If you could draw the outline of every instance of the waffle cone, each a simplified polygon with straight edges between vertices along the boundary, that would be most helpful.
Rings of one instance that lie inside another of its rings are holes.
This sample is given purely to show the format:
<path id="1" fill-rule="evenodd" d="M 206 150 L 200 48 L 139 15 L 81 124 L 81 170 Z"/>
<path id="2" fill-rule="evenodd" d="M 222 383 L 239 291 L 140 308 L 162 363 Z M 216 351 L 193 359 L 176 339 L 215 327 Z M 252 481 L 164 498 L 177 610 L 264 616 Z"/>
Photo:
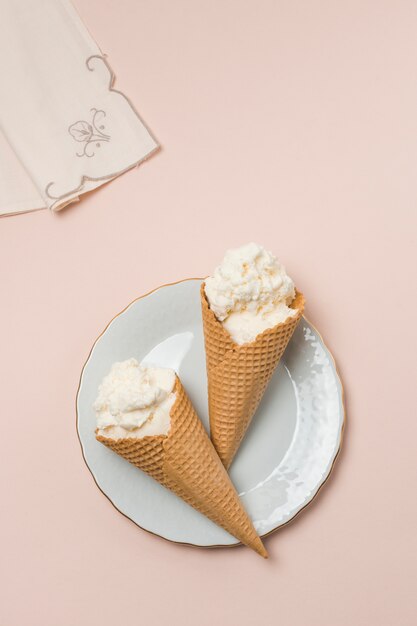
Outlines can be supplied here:
<path id="1" fill-rule="evenodd" d="M 267 553 L 239 499 L 238 495 L 187 395 L 177 376 L 175 386 L 176 399 L 170 413 L 171 423 L 170 431 L 167 435 L 149 436 L 141 438 L 128 438 L 112 439 L 96 433 L 97 440 L 104 444 L 172 491 L 190 505 L 265 558 Z"/>
<path id="2" fill-rule="evenodd" d="M 219 456 L 226 468 L 230 466 L 275 369 L 302 315 L 304 307 L 304 296 L 298 291 L 290 308 L 297 309 L 297 314 L 272 328 L 267 329 L 252 342 L 241 345 L 236 344 L 209 306 L 205 293 L 203 283 L 201 287 L 201 299 L 205 344 L 208 382 L 209 408 L 211 438 Z"/>

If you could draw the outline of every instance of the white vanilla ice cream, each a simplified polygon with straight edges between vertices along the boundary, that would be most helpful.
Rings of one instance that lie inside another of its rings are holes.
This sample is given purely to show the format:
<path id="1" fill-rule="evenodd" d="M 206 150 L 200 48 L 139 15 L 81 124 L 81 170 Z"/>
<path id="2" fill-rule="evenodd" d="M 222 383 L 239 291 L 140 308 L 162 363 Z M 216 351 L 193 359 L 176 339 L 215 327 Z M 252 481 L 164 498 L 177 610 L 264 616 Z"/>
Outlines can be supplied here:
<path id="1" fill-rule="evenodd" d="M 142 437 L 154 435 L 164 435 L 168 433 L 170 428 L 170 411 L 176 399 L 174 391 L 175 381 L 175 372 L 171 369 L 151 367 L 146 367 L 138 363 L 136 359 L 132 358 L 125 361 L 114 363 L 109 373 L 103 380 L 99 387 L 98 396 L 93 406 L 96 413 L 98 434 L 115 439 L 129 437 Z"/>
<path id="2" fill-rule="evenodd" d="M 272 254 L 256 243 L 250 243 L 239 248 L 227 251 L 222 263 L 216 269 L 213 275 L 205 280 L 205 291 L 209 305 L 218 319 L 224 326 L 236 344 L 244 344 L 252 341 L 265 330 L 285 321 L 288 317 L 296 315 L 296 310 L 289 307 L 295 296 L 294 283 L 286 273 L 285 269 Z"/>

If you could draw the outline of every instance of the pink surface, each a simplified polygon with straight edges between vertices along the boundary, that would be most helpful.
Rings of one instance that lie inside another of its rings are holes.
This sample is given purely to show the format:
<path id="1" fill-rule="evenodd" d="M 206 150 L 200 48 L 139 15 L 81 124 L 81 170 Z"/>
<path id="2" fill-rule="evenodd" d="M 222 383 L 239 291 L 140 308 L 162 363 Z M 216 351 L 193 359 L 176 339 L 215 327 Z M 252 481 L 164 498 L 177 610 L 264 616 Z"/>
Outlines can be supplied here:
<path id="1" fill-rule="evenodd" d="M 6 626 L 133 626 L 139 624 L 342 626 L 416 624 L 416 526 L 415 313 L 417 125 L 416 2 L 334 2 L 135 0 L 77 0 L 78 9 L 117 73 L 117 87 L 128 93 L 164 147 L 148 162 L 58 215 L 43 212 L 3 219 L 0 223 L 0 269 L 3 300 L 0 310 L 2 450 L 1 458 L 0 624 Z M 266 563 L 247 549 L 205 550 L 181 547 L 147 535 L 118 513 L 96 487 L 82 459 L 75 428 L 75 397 L 81 368 L 93 342 L 111 317 L 137 296 L 162 283 L 208 273 L 220 259 L 225 248 L 256 240 L 275 251 L 308 298 L 307 315 L 323 334 L 338 363 L 345 385 L 349 418 L 344 448 L 332 477 L 315 502 L 297 520 L 265 541 L 271 557 Z"/>

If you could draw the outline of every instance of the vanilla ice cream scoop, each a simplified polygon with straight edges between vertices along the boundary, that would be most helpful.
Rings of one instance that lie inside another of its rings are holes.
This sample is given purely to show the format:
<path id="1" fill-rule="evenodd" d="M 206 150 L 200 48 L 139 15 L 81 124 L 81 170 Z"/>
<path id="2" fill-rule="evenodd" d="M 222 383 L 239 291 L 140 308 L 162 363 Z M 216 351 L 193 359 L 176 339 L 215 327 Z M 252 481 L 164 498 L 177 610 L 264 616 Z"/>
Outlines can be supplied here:
<path id="1" fill-rule="evenodd" d="M 239 248 L 227 251 L 221 264 L 216 269 L 213 275 L 205 280 L 205 293 L 210 307 L 218 319 L 229 333 L 235 343 L 242 344 L 251 342 L 262 332 L 295 315 L 297 311 L 289 307 L 295 296 L 294 283 L 286 273 L 285 269 L 272 254 L 256 243 L 250 243 Z"/>
<path id="2" fill-rule="evenodd" d="M 123 437 L 139 437 L 168 434 L 170 427 L 170 411 L 175 401 L 175 372 L 171 369 L 151 367 L 146 367 L 138 363 L 136 359 L 132 358 L 122 362 L 114 362 L 109 374 L 103 379 L 98 391 L 98 396 L 93 406 L 96 413 L 98 434 L 116 439 Z"/>

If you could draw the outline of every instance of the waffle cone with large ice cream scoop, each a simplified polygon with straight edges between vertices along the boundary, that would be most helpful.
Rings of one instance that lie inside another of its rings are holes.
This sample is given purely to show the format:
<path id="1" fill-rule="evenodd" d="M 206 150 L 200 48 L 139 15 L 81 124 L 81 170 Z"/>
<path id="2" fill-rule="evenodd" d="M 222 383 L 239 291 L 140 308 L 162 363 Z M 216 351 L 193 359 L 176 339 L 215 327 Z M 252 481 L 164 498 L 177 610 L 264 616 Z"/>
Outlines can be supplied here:
<path id="1" fill-rule="evenodd" d="M 170 412 L 170 429 L 167 435 L 160 435 L 112 439 L 96 432 L 96 439 L 117 453 L 172 491 L 186 502 L 262 556 L 266 558 L 267 553 L 239 499 L 238 495 L 187 395 L 178 377 L 176 377 L 174 391 L 176 397 Z"/>
<path id="2" fill-rule="evenodd" d="M 289 307 L 298 310 L 295 315 L 258 335 L 253 342 L 239 345 L 234 342 L 229 333 L 210 308 L 205 292 L 205 282 L 201 287 L 201 302 L 206 354 L 211 438 L 219 456 L 226 468 L 230 466 L 275 369 L 302 315 L 304 307 L 304 296 L 296 290 L 295 298 Z"/>

